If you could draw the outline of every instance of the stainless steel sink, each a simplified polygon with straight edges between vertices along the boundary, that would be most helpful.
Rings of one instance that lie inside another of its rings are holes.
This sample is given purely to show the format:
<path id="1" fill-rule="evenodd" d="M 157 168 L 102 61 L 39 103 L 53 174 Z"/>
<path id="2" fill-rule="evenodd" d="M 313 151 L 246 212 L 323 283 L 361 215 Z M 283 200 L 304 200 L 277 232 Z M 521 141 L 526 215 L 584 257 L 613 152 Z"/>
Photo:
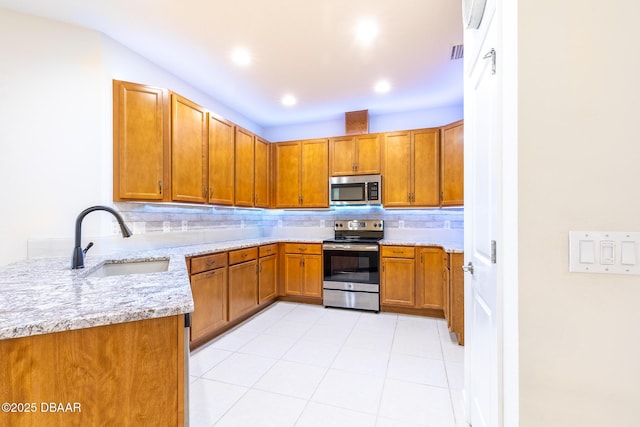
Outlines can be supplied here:
<path id="1" fill-rule="evenodd" d="M 85 277 L 104 277 L 124 275 L 153 273 L 160 272 L 164 272 L 168 271 L 169 263 L 169 258 L 165 259 L 145 260 L 135 260 L 124 262 L 107 261 L 102 265 L 95 270 Z"/>

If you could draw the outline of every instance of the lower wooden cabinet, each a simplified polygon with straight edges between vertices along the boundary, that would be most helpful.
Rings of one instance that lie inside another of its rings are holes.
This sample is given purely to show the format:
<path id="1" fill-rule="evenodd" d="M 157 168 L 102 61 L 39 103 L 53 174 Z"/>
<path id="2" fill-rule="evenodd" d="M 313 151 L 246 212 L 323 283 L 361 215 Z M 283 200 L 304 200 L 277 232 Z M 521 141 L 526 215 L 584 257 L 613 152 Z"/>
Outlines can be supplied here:
<path id="1" fill-rule="evenodd" d="M 277 244 L 273 244 L 259 247 L 258 276 L 258 303 L 263 304 L 275 299 L 277 296 Z"/>
<path id="2" fill-rule="evenodd" d="M 402 312 L 421 315 L 439 316 L 446 318 L 450 330 L 457 335 L 459 344 L 464 345 L 464 275 L 462 269 L 464 258 L 464 253 L 448 253 L 439 247 L 383 246 L 381 248 L 381 307 L 383 311 Z"/>
<path id="3" fill-rule="evenodd" d="M 284 245 L 284 269 L 283 273 L 284 277 L 284 294 L 286 295 L 321 298 L 322 296 L 323 273 L 322 266 L 322 248 L 320 244 L 300 244 L 288 243 Z"/>
<path id="4" fill-rule="evenodd" d="M 191 342 L 204 339 L 211 334 L 228 323 L 229 319 L 228 314 L 227 253 L 223 252 L 190 258 L 191 286 L 194 303 L 194 311 L 191 316 Z"/>
<path id="5" fill-rule="evenodd" d="M 258 251 L 256 247 L 229 252 L 229 275 L 228 292 L 229 298 L 229 319 L 233 320 L 254 309 L 258 304 L 258 290 L 257 259 Z"/>
<path id="6" fill-rule="evenodd" d="M 416 303 L 415 266 L 415 249 L 412 247 L 383 247 L 381 253 L 382 258 L 381 267 L 381 304 L 386 305 L 415 308 Z"/>

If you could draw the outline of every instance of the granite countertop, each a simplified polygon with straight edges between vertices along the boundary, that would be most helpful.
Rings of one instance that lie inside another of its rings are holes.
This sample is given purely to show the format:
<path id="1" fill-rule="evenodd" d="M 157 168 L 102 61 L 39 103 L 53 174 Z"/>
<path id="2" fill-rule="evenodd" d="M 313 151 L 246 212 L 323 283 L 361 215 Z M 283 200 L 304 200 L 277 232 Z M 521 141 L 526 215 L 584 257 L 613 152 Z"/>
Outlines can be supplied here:
<path id="1" fill-rule="evenodd" d="M 90 252 L 86 257 L 84 269 L 70 270 L 70 257 L 32 259 L 10 264 L 0 270 L 0 339 L 8 339 L 168 316 L 192 312 L 194 308 L 185 258 L 220 251 L 225 251 L 281 242 L 301 242 L 322 243 L 322 238 L 285 238 L 279 237 L 226 241 L 196 245 L 137 251 L 92 257 Z M 163 272 L 103 277 L 88 277 L 104 264 L 152 260 L 169 260 L 168 271 Z M 399 240 L 386 239 L 380 243 L 387 245 L 438 245 L 451 252 L 461 251 L 461 245 Z"/>
<path id="2" fill-rule="evenodd" d="M 406 246 L 438 246 L 443 248 L 446 252 L 453 253 L 464 253 L 464 247 L 463 242 L 451 240 L 444 241 L 436 239 L 425 239 L 397 238 L 389 239 L 385 238 L 380 243 L 381 245 Z"/>

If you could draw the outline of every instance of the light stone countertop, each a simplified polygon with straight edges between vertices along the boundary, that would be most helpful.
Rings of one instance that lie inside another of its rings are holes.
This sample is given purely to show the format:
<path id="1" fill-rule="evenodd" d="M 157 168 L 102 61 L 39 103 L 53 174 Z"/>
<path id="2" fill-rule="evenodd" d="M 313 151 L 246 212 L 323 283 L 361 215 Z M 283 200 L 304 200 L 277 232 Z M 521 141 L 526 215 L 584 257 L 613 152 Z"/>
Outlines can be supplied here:
<path id="1" fill-rule="evenodd" d="M 386 238 L 380 242 L 381 245 L 398 246 L 438 246 L 443 248 L 446 252 L 453 253 L 464 253 L 464 246 L 462 241 L 443 241 L 436 239 L 421 239 L 399 238 L 388 239 Z"/>
<path id="2" fill-rule="evenodd" d="M 86 256 L 84 269 L 70 270 L 70 257 L 31 259 L 14 263 L 0 269 L 0 339 L 8 339 L 175 315 L 192 312 L 194 308 L 185 258 L 205 254 L 281 242 L 299 242 L 322 243 L 322 238 L 287 238 L 277 237 L 215 242 L 215 243 L 137 251 L 92 257 L 90 251 Z M 104 277 L 88 277 L 106 262 L 148 261 L 170 259 L 168 271 L 164 272 Z M 381 244 L 392 245 L 438 245 L 450 252 L 461 252 L 461 245 L 455 243 L 448 246 L 439 242 L 425 242 L 385 239 Z"/>

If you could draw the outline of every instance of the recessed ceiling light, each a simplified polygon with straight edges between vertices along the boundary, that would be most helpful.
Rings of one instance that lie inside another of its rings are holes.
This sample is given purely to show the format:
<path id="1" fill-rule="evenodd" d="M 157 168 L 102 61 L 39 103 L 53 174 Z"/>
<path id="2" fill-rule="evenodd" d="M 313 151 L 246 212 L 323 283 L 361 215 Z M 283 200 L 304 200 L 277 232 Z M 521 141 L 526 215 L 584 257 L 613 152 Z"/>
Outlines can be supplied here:
<path id="1" fill-rule="evenodd" d="M 375 92 L 380 93 L 388 93 L 391 88 L 390 82 L 387 80 L 380 80 L 375 84 L 374 88 Z"/>
<path id="2" fill-rule="evenodd" d="M 250 64 L 251 62 L 251 56 L 248 50 L 244 48 L 236 48 L 232 53 L 232 59 L 235 64 L 242 66 L 246 66 Z"/>
<path id="3" fill-rule="evenodd" d="M 378 25 L 376 21 L 370 18 L 362 18 L 358 23 L 356 29 L 356 39 L 360 42 L 364 44 L 369 44 L 375 39 L 378 34 Z"/>
<path id="4" fill-rule="evenodd" d="M 297 101 L 294 95 L 290 94 L 286 94 L 282 99 L 282 104 L 286 106 L 292 106 L 296 104 L 298 102 Z"/>

